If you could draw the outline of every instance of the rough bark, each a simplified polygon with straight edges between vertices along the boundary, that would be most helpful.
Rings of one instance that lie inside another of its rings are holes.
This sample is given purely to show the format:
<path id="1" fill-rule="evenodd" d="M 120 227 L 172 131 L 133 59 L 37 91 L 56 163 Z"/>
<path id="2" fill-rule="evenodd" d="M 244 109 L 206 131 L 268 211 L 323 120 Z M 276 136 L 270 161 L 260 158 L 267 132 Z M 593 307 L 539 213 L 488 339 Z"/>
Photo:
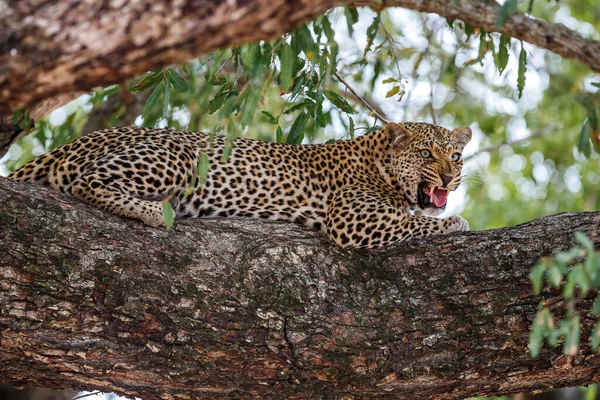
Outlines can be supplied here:
<path id="1" fill-rule="evenodd" d="M 563 214 L 540 219 L 516 227 L 436 237 L 372 252 L 340 250 L 318 233 L 290 224 L 253 220 L 198 220 L 178 222 L 172 231 L 159 230 L 103 213 L 57 192 L 0 178 L 0 381 L 60 388 L 95 389 L 151 399 L 196 398 L 394 399 L 407 398 L 460 399 L 474 395 L 522 392 L 599 382 L 600 357 L 583 344 L 580 356 L 564 359 L 558 350 L 546 348 L 538 359 L 530 359 L 527 352 L 528 331 L 539 301 L 533 294 L 528 279 L 529 268 L 540 258 L 572 246 L 572 231 L 594 232 L 600 220 L 600 212 Z M 582 344 L 586 342 L 592 318 L 583 318 Z"/>
<path id="2" fill-rule="evenodd" d="M 491 32 L 498 31 L 550 50 L 562 56 L 580 61 L 596 71 L 600 71 L 600 43 L 584 38 L 563 26 L 533 19 L 521 14 L 509 16 L 503 27 L 498 30 L 495 24 L 498 7 L 495 3 L 477 0 L 446 1 L 448 0 L 261 0 L 227 1 L 213 0 L 191 1 L 146 0 L 134 2 L 128 1 L 94 1 L 64 0 L 51 2 L 28 0 L 12 1 L 0 0 L 0 25 L 3 29 L 0 39 L 0 118 L 22 108 L 32 108 L 41 102 L 51 100 L 56 107 L 76 93 L 85 92 L 97 87 L 120 83 L 150 70 L 185 61 L 216 49 L 261 40 L 273 39 L 336 6 L 369 6 L 375 9 L 390 7 L 401 7 L 438 14 L 451 19 L 460 19 Z"/>

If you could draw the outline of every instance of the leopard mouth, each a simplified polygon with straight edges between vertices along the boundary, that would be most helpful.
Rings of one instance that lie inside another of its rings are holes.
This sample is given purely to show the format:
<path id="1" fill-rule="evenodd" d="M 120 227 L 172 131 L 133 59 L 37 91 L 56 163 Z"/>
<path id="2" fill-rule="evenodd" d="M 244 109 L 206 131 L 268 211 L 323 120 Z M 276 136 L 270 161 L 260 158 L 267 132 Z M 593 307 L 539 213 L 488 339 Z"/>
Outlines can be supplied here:
<path id="1" fill-rule="evenodd" d="M 418 191 L 418 203 L 420 208 L 424 210 L 426 208 L 433 208 L 437 209 L 444 210 L 446 206 L 449 189 L 445 187 L 434 186 L 430 186 L 428 183 L 423 181 L 419 184 Z"/>

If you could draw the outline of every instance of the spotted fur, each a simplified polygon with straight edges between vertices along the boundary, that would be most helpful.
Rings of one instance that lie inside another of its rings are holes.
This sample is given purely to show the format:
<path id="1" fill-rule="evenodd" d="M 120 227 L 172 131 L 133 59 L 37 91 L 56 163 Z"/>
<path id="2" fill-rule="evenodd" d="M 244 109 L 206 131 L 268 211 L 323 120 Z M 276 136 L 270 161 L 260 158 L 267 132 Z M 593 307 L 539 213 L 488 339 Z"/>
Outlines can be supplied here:
<path id="1" fill-rule="evenodd" d="M 376 248 L 411 238 L 468 230 L 468 224 L 459 216 L 442 219 L 421 215 L 411 215 L 410 209 L 422 208 L 429 215 L 438 215 L 443 208 L 432 204 L 426 193 L 436 190 L 454 191 L 460 183 L 462 164 L 461 152 L 472 136 L 469 127 L 457 128 L 453 131 L 426 123 L 390 124 L 384 128 L 353 140 L 319 145 L 297 145 L 279 144 L 247 139 L 235 139 L 229 160 L 220 162 L 227 142 L 225 138 L 202 133 L 137 127 L 115 128 L 98 131 L 38 157 L 11 175 L 16 181 L 32 181 L 71 194 L 88 203 L 123 217 L 138 219 L 154 228 L 163 225 L 161 200 L 170 199 L 178 218 L 219 217 L 239 216 L 292 221 L 320 229 L 341 247 Z M 202 185 L 198 177 L 198 163 L 202 153 L 209 157 L 209 169 L 206 182 Z"/>

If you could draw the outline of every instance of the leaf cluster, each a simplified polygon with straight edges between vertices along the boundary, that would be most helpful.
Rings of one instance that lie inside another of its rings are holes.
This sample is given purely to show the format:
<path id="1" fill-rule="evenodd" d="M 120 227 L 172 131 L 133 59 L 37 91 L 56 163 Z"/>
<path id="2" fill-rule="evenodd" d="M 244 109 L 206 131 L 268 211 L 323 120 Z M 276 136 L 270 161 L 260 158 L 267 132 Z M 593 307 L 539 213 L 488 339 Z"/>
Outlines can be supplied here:
<path id="1" fill-rule="evenodd" d="M 592 240 L 584 232 L 575 232 L 575 238 L 578 245 L 567 251 L 558 252 L 555 256 L 543 259 L 535 265 L 531 272 L 530 277 L 535 294 L 540 295 L 544 281 L 554 289 L 562 289 L 562 296 L 567 307 L 565 317 L 556 321 L 549 307 L 543 300 L 540 304 L 541 308 L 536 315 L 531 328 L 529 339 L 530 354 L 535 357 L 540 353 L 544 339 L 552 348 L 563 342 L 563 354 L 570 356 L 576 355 L 579 349 L 580 341 L 580 313 L 574 308 L 578 298 L 584 298 L 600 287 L 600 252 L 596 251 Z M 596 293 L 590 312 L 598 319 L 590 335 L 591 351 L 596 351 L 600 345 L 600 293 Z"/>

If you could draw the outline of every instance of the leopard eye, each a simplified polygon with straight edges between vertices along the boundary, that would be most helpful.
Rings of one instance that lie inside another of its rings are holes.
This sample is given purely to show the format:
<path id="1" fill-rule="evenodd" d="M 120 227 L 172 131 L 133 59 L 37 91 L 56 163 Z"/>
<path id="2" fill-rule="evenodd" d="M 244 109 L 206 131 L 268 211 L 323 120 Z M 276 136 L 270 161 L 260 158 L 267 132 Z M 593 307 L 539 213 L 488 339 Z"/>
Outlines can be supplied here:
<path id="1" fill-rule="evenodd" d="M 429 150 L 425 149 L 424 149 L 420 151 L 421 156 L 424 158 L 430 158 L 431 156 L 431 152 Z"/>
<path id="2" fill-rule="evenodd" d="M 451 159 L 453 162 L 457 162 L 461 160 L 461 154 L 459 153 L 454 153 L 453 155 L 452 153 Z"/>

